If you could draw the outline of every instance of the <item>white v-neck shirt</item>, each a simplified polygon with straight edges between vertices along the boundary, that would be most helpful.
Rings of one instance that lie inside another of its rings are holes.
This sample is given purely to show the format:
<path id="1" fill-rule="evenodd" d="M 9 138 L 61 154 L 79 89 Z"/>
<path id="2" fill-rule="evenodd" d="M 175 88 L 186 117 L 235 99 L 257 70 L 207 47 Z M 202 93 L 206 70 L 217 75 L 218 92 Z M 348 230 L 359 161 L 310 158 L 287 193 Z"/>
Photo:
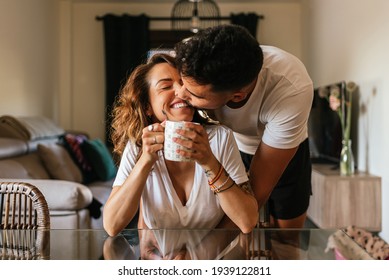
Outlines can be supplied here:
<path id="1" fill-rule="evenodd" d="M 217 196 L 211 190 L 208 184 L 207 178 L 201 166 L 196 163 L 194 175 L 193 186 L 186 205 L 182 204 L 171 182 L 162 152 L 160 155 L 148 177 L 142 194 L 141 201 L 143 206 L 142 211 L 145 224 L 151 229 L 172 228 L 215 228 L 224 215 Z M 206 126 L 206 130 L 209 136 L 211 150 L 215 156 L 222 164 L 232 179 L 238 184 L 249 181 L 237 147 L 232 131 L 225 127 L 220 125 Z M 112 186 L 121 186 L 124 182 L 134 166 L 138 150 L 134 143 L 129 142 L 124 151 L 116 178 Z"/>

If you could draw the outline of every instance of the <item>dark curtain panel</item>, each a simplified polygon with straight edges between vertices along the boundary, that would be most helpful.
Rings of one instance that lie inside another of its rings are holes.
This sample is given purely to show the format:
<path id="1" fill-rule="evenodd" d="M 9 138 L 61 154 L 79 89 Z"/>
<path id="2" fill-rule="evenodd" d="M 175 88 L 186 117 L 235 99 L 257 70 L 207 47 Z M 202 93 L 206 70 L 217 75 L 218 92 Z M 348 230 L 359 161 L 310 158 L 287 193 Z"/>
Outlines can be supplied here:
<path id="1" fill-rule="evenodd" d="M 231 14 L 231 23 L 234 24 L 243 26 L 248 29 L 249 33 L 250 32 L 255 38 L 257 33 L 257 28 L 259 16 L 257 14 L 253 13 L 246 13 L 248 14 L 242 13 L 238 13 L 240 14 Z"/>
<path id="2" fill-rule="evenodd" d="M 105 56 L 106 99 L 105 100 L 106 104 L 105 117 L 106 145 L 112 146 L 110 138 L 111 116 L 112 106 L 120 89 L 125 83 L 126 79 L 133 69 L 147 58 L 147 52 L 149 49 L 149 18 L 145 15 L 136 16 L 126 15 L 117 16 L 117 15 L 108 14 L 98 19 L 103 20 L 104 30 Z"/>

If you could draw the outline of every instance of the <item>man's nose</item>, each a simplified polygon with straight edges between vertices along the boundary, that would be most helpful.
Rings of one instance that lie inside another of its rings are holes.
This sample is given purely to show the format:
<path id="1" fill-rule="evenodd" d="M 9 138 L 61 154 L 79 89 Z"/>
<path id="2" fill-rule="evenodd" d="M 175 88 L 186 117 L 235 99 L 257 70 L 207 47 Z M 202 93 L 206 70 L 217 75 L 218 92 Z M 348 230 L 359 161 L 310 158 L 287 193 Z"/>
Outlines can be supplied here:
<path id="1" fill-rule="evenodd" d="M 176 86 L 175 92 L 175 96 L 176 96 L 184 100 L 186 100 L 187 99 L 186 94 L 185 95 L 186 89 L 184 85 L 181 86 L 181 85 L 177 87 Z"/>

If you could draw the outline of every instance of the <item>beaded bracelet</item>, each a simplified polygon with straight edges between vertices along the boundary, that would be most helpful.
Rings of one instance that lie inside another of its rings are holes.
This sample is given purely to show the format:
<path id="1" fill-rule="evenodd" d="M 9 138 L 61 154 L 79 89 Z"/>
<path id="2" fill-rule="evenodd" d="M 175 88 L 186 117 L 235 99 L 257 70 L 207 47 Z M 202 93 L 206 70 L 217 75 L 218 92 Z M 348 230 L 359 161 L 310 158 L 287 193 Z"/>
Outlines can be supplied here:
<path id="1" fill-rule="evenodd" d="M 212 181 L 208 181 L 208 183 L 211 187 L 217 180 L 219 180 L 220 177 L 222 173 L 223 167 L 221 163 L 220 166 L 220 167 L 218 172 L 214 179 Z"/>
<path id="2" fill-rule="evenodd" d="M 219 193 L 223 192 L 231 188 L 235 185 L 235 183 L 233 180 L 232 184 L 224 189 L 219 189 L 216 193 L 216 190 L 214 193 L 215 195 Z"/>
<path id="3" fill-rule="evenodd" d="M 227 176 L 227 179 L 220 185 L 216 187 L 215 185 L 212 185 L 211 188 L 213 192 L 218 192 L 218 190 L 219 190 L 227 183 L 230 178 L 230 176 Z"/>

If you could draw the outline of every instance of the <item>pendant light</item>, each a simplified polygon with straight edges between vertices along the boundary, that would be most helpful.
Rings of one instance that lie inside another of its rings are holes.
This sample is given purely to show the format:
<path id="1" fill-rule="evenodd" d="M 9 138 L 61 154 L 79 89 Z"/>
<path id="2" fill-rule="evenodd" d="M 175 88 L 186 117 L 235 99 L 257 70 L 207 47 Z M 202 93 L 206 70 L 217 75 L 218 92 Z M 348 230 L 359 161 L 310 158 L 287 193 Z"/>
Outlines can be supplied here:
<path id="1" fill-rule="evenodd" d="M 215 26 L 220 24 L 219 20 L 220 16 L 219 6 L 212 0 L 178 0 L 173 7 L 171 15 L 172 19 L 172 29 L 177 30 L 189 30 L 196 34 L 200 30 L 211 26 Z"/>

